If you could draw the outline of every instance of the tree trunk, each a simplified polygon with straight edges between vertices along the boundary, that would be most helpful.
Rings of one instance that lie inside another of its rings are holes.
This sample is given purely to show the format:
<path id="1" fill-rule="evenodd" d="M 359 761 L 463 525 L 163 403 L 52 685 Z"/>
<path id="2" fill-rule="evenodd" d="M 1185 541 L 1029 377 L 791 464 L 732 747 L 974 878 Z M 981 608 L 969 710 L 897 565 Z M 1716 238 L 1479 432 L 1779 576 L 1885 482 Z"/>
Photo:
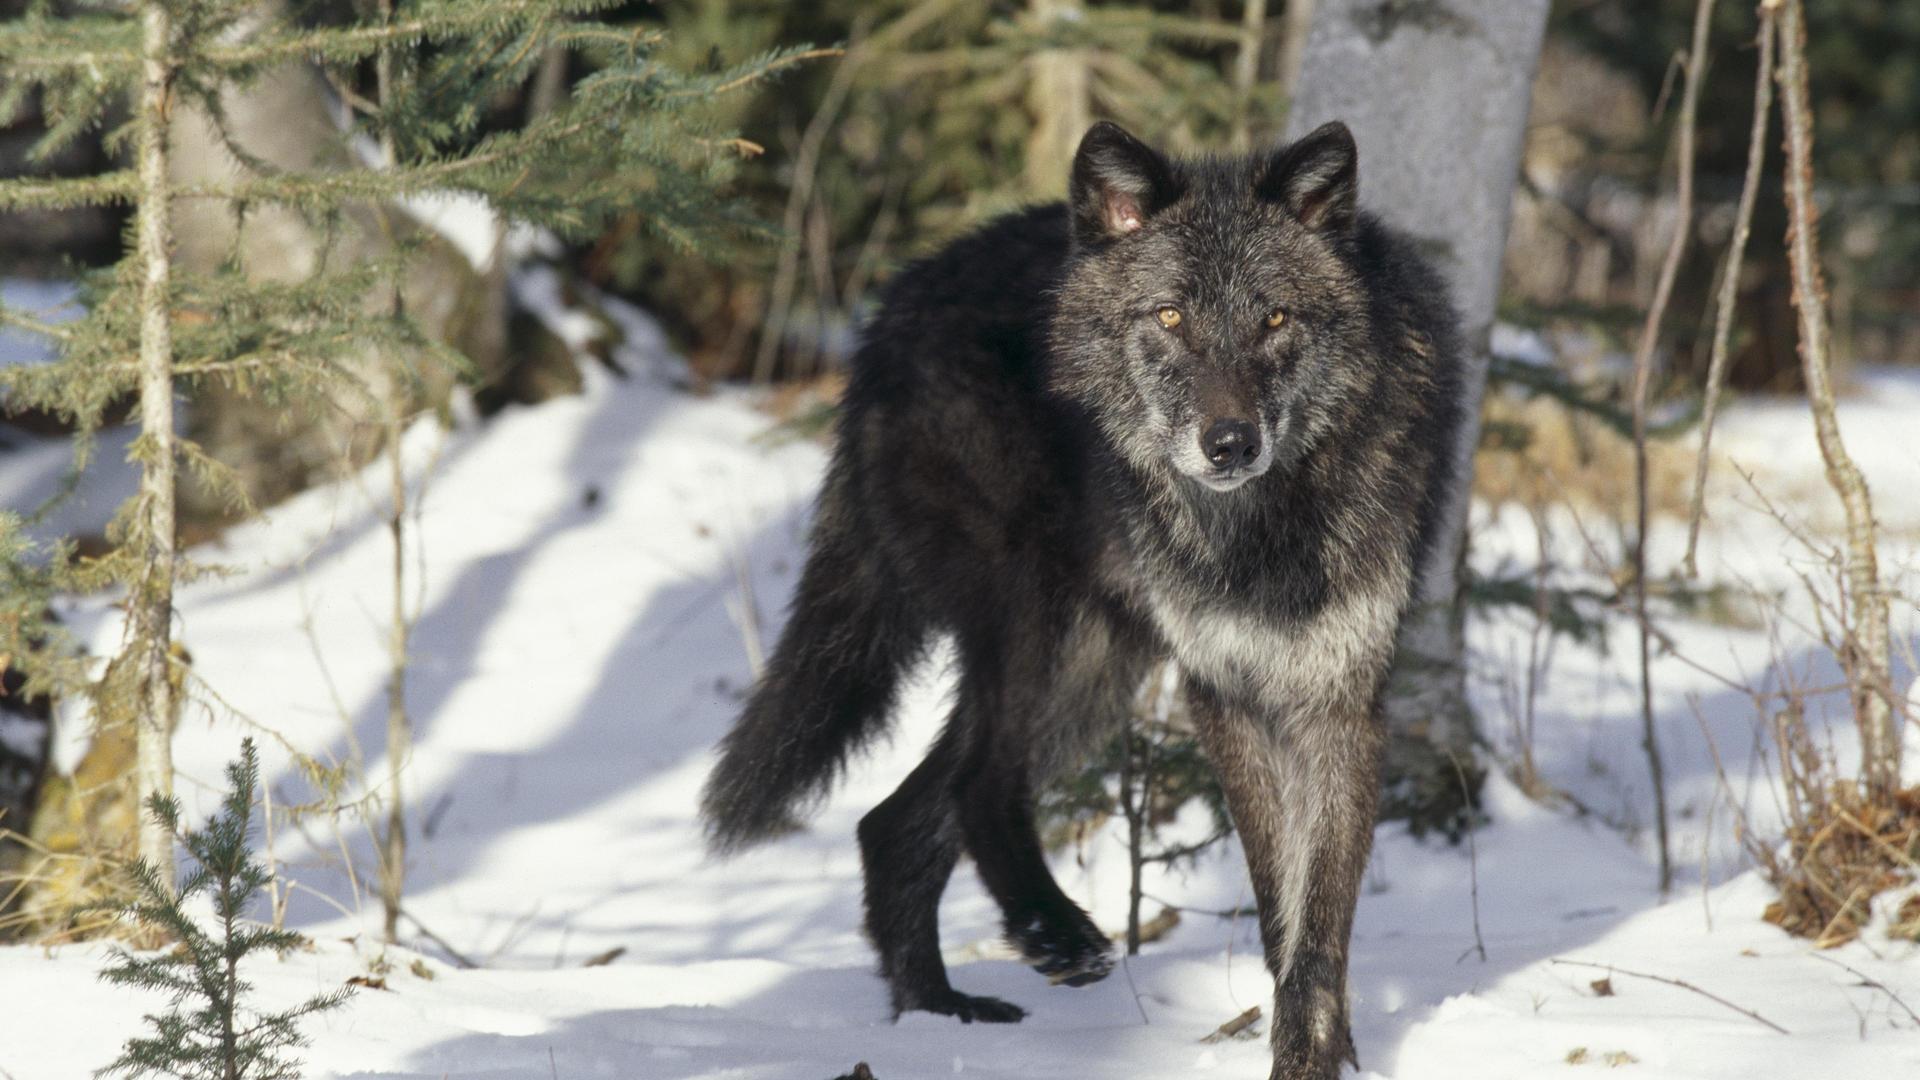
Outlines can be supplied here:
<path id="1" fill-rule="evenodd" d="M 1435 0 L 1415 5 L 1382 4 L 1379 0 L 1317 0 L 1288 122 L 1288 136 L 1296 138 L 1328 120 L 1341 119 L 1353 130 L 1359 149 L 1362 205 L 1423 240 L 1449 280 L 1469 351 L 1465 385 L 1467 416 L 1455 451 L 1459 478 L 1442 511 L 1441 537 L 1422 569 L 1422 585 L 1403 627 L 1386 709 L 1390 733 L 1382 817 L 1407 818 L 1417 831 L 1434 826 L 1457 831 L 1466 808 L 1455 761 L 1478 781 L 1479 771 L 1471 768 L 1474 725 L 1465 690 L 1462 584 L 1473 451 L 1479 436 L 1479 411 L 1512 193 L 1519 167 L 1532 81 L 1543 39 L 1549 0 Z"/>
<path id="2" fill-rule="evenodd" d="M 399 378 L 387 380 L 384 420 L 389 483 L 391 566 L 387 740 L 388 776 L 388 815 L 381 843 L 379 883 L 383 909 L 383 938 L 395 944 L 404 891 L 406 854 L 405 806 L 401 773 L 411 754 L 412 734 L 406 696 L 410 626 L 405 603 L 405 521 L 408 505 L 403 449 L 407 412 Z M 398 96 L 393 60 L 393 47 L 383 47 L 376 58 L 376 98 L 382 108 L 393 108 Z M 537 89 L 534 106 L 551 110 L 564 86 L 562 77 L 549 77 L 548 70 L 565 65 L 566 52 L 550 50 L 541 67 L 541 83 L 561 82 L 558 90 L 547 84 Z M 390 129 L 382 131 L 381 144 L 384 168 L 400 168 L 398 150 Z M 399 317 L 406 309 L 398 283 L 391 288 L 388 301 L 392 314 Z M 379 0 L 381 24 L 391 26 L 394 13 L 394 0 Z M 382 210 L 382 225 L 391 238 L 391 214 Z M 385 357 L 390 370 L 398 371 L 399 357 Z"/>
<path id="3" fill-rule="evenodd" d="M 1283 34 L 1275 78 L 1289 98 L 1297 92 L 1300 73 L 1303 65 L 1306 45 L 1311 32 L 1315 0 L 1287 0 L 1284 10 Z"/>
<path id="4" fill-rule="evenodd" d="M 1890 677 L 1889 602 L 1878 576 L 1875 523 L 1866 481 L 1845 448 L 1837 420 L 1825 288 L 1819 253 L 1818 216 L 1812 170 L 1813 116 L 1808 100 L 1804 16 L 1800 0 L 1772 1 L 1782 14 L 1778 73 L 1787 153 L 1784 182 L 1789 218 L 1787 244 L 1800 351 L 1817 438 L 1830 484 L 1841 499 L 1846 523 L 1844 634 L 1839 655 L 1847 675 L 1862 752 L 1861 782 L 1877 797 L 1886 797 L 1900 785 L 1901 732 L 1896 721 Z"/>
<path id="5" fill-rule="evenodd" d="M 138 856 L 152 866 L 160 883 L 171 890 L 174 880 L 173 835 L 146 810 L 149 799 L 173 794 L 173 770 L 170 740 L 175 709 L 170 640 L 175 561 L 176 447 L 175 443 L 173 361 L 169 302 L 171 259 L 171 191 L 168 158 L 170 95 L 174 70 L 169 54 L 173 29 L 170 4 L 151 0 L 143 6 L 143 77 L 138 106 L 138 181 L 137 252 L 141 271 L 139 361 L 142 478 L 139 497 L 143 511 L 137 536 L 142 548 L 143 570 L 128 599 L 132 632 L 126 649 L 137 655 L 140 707 L 136 713 L 137 753 Z"/>
<path id="6" fill-rule="evenodd" d="M 1253 91 L 1259 75 L 1265 44 L 1266 0 L 1245 0 L 1242 15 L 1243 37 L 1235 57 L 1233 83 L 1235 108 L 1231 144 L 1233 152 L 1244 153 L 1250 149 L 1250 110 Z"/>
<path id="7" fill-rule="evenodd" d="M 1049 49 L 1031 56 L 1028 98 L 1033 125 L 1027 144 L 1023 177 L 1026 191 L 1035 197 L 1054 198 L 1067 187 L 1068 174 L 1080 141 L 1092 123 L 1091 74 L 1085 53 L 1075 49 Z M 1056 21 L 1083 17 L 1080 0 L 1029 0 L 1029 11 L 1037 29 Z"/>

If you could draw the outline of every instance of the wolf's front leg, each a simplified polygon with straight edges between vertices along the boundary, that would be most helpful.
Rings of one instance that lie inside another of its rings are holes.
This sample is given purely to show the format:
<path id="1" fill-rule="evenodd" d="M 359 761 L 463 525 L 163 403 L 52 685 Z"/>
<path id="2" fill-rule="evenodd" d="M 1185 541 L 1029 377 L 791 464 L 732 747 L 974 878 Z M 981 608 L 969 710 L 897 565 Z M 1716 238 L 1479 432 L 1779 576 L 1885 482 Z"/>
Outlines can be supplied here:
<path id="1" fill-rule="evenodd" d="M 1274 1063 L 1270 1080 L 1334 1080 L 1346 1062 L 1358 1065 L 1350 1033 L 1346 983 L 1348 948 L 1355 907 L 1371 841 L 1382 734 L 1367 709 L 1345 716 L 1258 717 L 1197 686 L 1189 689 L 1195 720 L 1207 754 L 1218 772 L 1247 861 L 1257 902 L 1267 965 L 1277 981 L 1271 1026 Z"/>

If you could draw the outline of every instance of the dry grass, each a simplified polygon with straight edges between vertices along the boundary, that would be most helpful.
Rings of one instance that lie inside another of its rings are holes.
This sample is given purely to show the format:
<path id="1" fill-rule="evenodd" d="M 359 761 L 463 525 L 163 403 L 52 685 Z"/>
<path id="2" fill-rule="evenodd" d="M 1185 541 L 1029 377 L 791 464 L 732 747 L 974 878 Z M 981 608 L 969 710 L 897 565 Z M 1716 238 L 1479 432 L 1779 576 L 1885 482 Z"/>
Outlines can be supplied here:
<path id="1" fill-rule="evenodd" d="M 1632 520 L 1635 504 L 1633 445 L 1630 438 L 1545 396 L 1524 401 L 1511 394 L 1489 393 L 1482 409 L 1487 435 L 1475 460 L 1473 494 L 1496 508 L 1511 503 L 1536 508 L 1565 502 L 1613 521 Z M 1687 513 L 1693 457 L 1690 444 L 1683 441 L 1654 441 L 1649 444 L 1649 488 L 1653 512 L 1682 518 Z M 1524 432 L 1524 445 L 1515 445 L 1515 434 Z"/>
<path id="2" fill-rule="evenodd" d="M 126 859 L 117 853 L 93 850 L 57 852 L 27 841 L 32 860 L 26 868 L 0 877 L 0 942 L 15 940 L 51 945 L 110 937 L 136 941 L 144 940 L 139 927 L 121 916 L 135 897 Z"/>
<path id="3" fill-rule="evenodd" d="M 1872 900 L 1881 893 L 1914 881 L 1920 868 L 1920 787 L 1908 788 L 1878 802 L 1866 800 L 1854 784 L 1840 784 L 1813 796 L 1816 803 L 1798 815 L 1786 833 L 1786 853 L 1767 852 L 1761 862 L 1780 891 L 1780 897 L 1766 908 L 1764 918 L 1794 935 L 1810 938 L 1819 949 L 1837 946 L 1857 938 L 1870 918 Z M 1891 934 L 1920 940 L 1920 894 L 1900 907 Z"/>
<path id="4" fill-rule="evenodd" d="M 759 403 L 760 409 L 783 423 L 800 420 L 824 407 L 830 408 L 836 406 L 846 387 L 847 379 L 845 373 L 835 370 L 811 378 L 783 380 L 772 385 L 769 391 Z"/>

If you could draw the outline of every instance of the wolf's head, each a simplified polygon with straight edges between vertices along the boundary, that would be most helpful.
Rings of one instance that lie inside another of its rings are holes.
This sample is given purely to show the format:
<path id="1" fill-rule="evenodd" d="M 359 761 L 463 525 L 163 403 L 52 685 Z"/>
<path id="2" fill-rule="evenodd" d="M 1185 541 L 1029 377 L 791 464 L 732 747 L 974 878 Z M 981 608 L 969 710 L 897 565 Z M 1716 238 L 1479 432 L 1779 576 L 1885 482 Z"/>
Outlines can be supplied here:
<path id="1" fill-rule="evenodd" d="M 1112 123 L 1095 124 L 1079 146 L 1070 180 L 1070 206 L 1074 254 L 1058 297 L 1051 333 L 1056 391 L 1083 404 L 1127 458 L 1144 467 L 1166 466 L 1214 491 L 1227 492 L 1295 459 L 1333 423 L 1337 403 L 1367 385 L 1368 293 L 1351 259 L 1358 225 L 1356 148 L 1347 127 L 1335 122 L 1273 152 L 1237 159 L 1170 160 Z"/>

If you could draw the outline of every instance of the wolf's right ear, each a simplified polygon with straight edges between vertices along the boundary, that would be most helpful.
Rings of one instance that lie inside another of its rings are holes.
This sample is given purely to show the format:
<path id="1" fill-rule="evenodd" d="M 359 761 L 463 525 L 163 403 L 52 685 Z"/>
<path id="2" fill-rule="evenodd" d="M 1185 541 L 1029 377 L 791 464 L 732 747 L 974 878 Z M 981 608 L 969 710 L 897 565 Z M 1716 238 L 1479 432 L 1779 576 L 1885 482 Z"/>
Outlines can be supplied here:
<path id="1" fill-rule="evenodd" d="M 1147 219 L 1174 200 L 1174 184 L 1170 166 L 1161 155 L 1113 122 L 1102 121 L 1094 125 L 1083 138 L 1074 159 L 1070 182 L 1070 202 L 1075 241 L 1085 243 L 1109 240 L 1141 228 Z"/>

